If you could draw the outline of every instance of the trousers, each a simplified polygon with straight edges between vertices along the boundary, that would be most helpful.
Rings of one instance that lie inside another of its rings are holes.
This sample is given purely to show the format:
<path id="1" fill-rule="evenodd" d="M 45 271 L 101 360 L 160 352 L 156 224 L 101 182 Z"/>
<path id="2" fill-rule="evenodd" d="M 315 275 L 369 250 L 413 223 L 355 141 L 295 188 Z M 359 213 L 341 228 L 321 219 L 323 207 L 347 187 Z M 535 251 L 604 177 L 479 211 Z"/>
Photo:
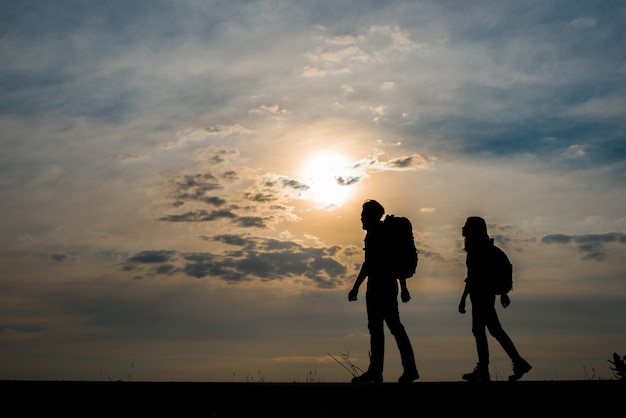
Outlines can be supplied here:
<path id="1" fill-rule="evenodd" d="M 409 338 L 403 325 L 400 320 L 398 305 L 398 286 L 397 281 L 393 280 L 390 284 L 375 286 L 368 285 L 368 289 L 366 295 L 366 302 L 368 321 L 368 328 L 370 335 L 370 365 L 368 370 L 372 373 L 377 374 L 382 374 L 384 362 L 385 344 L 384 324 L 386 323 L 389 330 L 394 337 L 399 350 L 404 371 L 415 371 L 416 367 L 413 349 Z"/>
<path id="2" fill-rule="evenodd" d="M 521 358 L 512 340 L 504 330 L 499 320 L 495 306 L 496 295 L 492 294 L 470 293 L 470 298 L 472 305 L 472 332 L 475 338 L 478 357 L 478 362 L 482 365 L 489 365 L 489 351 L 486 330 L 496 339 L 513 362 L 517 361 Z"/>

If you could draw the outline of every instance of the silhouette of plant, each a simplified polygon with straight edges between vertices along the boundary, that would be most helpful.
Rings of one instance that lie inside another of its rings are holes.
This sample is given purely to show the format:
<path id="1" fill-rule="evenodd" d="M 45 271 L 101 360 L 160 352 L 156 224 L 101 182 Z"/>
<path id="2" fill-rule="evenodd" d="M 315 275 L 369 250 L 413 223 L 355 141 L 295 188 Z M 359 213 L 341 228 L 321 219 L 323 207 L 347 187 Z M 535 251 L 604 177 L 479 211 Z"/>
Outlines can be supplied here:
<path id="1" fill-rule="evenodd" d="M 585 374 L 585 378 L 588 380 L 594 380 L 596 377 L 596 373 L 595 368 L 591 368 L 592 373 L 591 376 L 587 370 L 586 366 L 583 366 L 583 369 Z"/>
<path id="2" fill-rule="evenodd" d="M 257 370 L 257 375 L 258 377 L 256 378 L 248 373 L 247 372 L 246 378 L 246 382 L 248 383 L 252 382 L 261 383 L 265 383 L 265 379 L 260 370 Z"/>
<path id="3" fill-rule="evenodd" d="M 110 375 L 109 375 L 107 371 L 100 370 L 99 372 L 100 376 L 104 378 L 109 381 L 112 381 L 112 379 Z"/>
<path id="4" fill-rule="evenodd" d="M 305 380 L 305 383 L 318 383 L 322 382 L 322 380 L 317 374 L 317 369 L 313 370 L 309 370 L 308 374 Z"/>
<path id="5" fill-rule="evenodd" d="M 99 373 L 102 378 L 112 382 L 114 381 L 117 382 L 121 382 L 124 380 L 120 379 L 113 379 L 109 373 L 105 370 L 100 370 Z M 130 371 L 128 374 L 128 381 L 132 381 L 134 373 L 134 362 L 131 362 L 131 366 Z"/>
<path id="6" fill-rule="evenodd" d="M 354 378 L 365 372 L 361 368 L 354 364 L 350 358 L 349 352 L 340 354 L 341 360 L 338 359 L 331 354 L 327 353 L 331 358 L 335 360 L 338 364 L 348 371 Z"/>
<path id="7" fill-rule="evenodd" d="M 614 377 L 619 380 L 626 380 L 626 356 L 620 357 L 617 353 L 613 353 L 613 360 L 607 360 L 614 366 L 609 368 L 613 371 Z"/>

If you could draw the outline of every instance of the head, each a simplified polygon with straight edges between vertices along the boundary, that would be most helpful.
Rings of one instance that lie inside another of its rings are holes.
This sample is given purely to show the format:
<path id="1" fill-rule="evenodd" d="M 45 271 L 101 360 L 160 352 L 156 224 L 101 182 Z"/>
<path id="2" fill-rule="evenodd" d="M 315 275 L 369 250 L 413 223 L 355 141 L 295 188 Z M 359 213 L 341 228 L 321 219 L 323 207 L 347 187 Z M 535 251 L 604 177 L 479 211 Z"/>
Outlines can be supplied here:
<path id="1" fill-rule="evenodd" d="M 476 216 L 472 216 L 467 218 L 465 224 L 462 228 L 462 235 L 465 239 L 464 238 L 465 246 L 465 250 L 469 249 L 468 248 L 468 243 L 475 243 L 479 244 L 483 242 L 489 242 L 489 237 L 487 232 L 487 228 L 485 220 L 481 217 Z"/>
<path id="2" fill-rule="evenodd" d="M 366 230 L 378 224 L 385 212 L 384 208 L 381 204 L 374 200 L 368 200 L 363 203 L 362 208 L 361 216 L 362 228 Z"/>

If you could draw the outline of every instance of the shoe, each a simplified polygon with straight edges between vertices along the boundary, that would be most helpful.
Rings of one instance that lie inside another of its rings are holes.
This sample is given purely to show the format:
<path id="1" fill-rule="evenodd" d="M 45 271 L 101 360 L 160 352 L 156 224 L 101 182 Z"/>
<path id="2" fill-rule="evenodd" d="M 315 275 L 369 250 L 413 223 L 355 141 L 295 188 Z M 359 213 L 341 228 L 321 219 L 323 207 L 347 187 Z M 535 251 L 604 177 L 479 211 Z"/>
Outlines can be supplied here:
<path id="1" fill-rule="evenodd" d="M 521 359 L 518 361 L 513 363 L 513 375 L 509 376 L 508 380 L 511 381 L 515 381 L 520 379 L 525 373 L 529 372 L 532 368 L 532 366 L 527 362 L 523 359 Z"/>
<path id="2" fill-rule="evenodd" d="M 467 373 L 462 376 L 463 380 L 470 382 L 490 382 L 490 376 L 489 371 L 487 366 L 483 366 L 478 364 L 471 373 Z"/>
<path id="3" fill-rule="evenodd" d="M 367 371 L 361 375 L 357 376 L 352 379 L 352 383 L 381 383 L 383 382 L 383 378 L 381 374 L 377 374 Z"/>
<path id="4" fill-rule="evenodd" d="M 399 383 L 403 384 L 407 383 L 411 383 L 416 380 L 420 377 L 418 372 L 416 371 L 418 370 L 414 370 L 410 372 L 406 371 L 399 377 L 398 382 Z"/>

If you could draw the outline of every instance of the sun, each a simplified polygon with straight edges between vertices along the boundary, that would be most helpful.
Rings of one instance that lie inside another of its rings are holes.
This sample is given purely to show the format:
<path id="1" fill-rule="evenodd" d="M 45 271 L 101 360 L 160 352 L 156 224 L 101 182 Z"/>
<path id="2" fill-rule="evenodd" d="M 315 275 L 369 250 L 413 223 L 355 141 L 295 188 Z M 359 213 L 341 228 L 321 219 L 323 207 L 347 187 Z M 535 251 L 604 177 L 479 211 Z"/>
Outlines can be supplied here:
<path id="1" fill-rule="evenodd" d="M 319 204 L 326 209 L 330 209 L 338 207 L 345 203 L 350 197 L 352 188 L 347 186 L 347 181 L 350 177 L 350 165 L 348 159 L 342 155 L 334 152 L 320 152 L 310 157 L 303 167 L 301 175 L 304 182 L 309 188 L 306 194 L 306 198 Z"/>

